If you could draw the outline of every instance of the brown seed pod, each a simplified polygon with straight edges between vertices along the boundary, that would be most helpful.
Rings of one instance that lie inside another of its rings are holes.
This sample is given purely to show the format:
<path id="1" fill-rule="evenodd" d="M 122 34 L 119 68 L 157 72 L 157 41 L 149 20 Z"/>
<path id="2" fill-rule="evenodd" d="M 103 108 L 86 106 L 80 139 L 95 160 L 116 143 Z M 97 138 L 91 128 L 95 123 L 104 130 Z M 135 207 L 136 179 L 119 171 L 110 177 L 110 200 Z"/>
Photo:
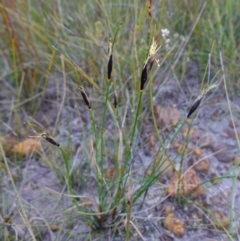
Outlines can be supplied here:
<path id="1" fill-rule="evenodd" d="M 90 109 L 91 109 L 91 105 L 87 95 L 81 86 L 78 86 L 78 90 L 79 90 L 83 98 L 85 103 L 88 107 Z"/>
<path id="2" fill-rule="evenodd" d="M 43 138 L 50 143 L 54 145 L 59 147 L 61 145 L 53 139 L 48 133 L 45 132 L 41 134 L 42 139 Z"/>
<path id="3" fill-rule="evenodd" d="M 112 79 L 111 78 L 112 69 L 113 61 L 112 53 L 109 57 L 108 65 L 107 69 L 108 67 L 108 80 Z"/>
<path id="4" fill-rule="evenodd" d="M 147 0 L 148 12 L 149 19 L 151 20 L 152 16 L 151 5 L 151 0 Z"/>
<path id="5" fill-rule="evenodd" d="M 198 96 L 197 98 L 193 103 L 188 113 L 187 118 L 191 118 L 189 117 L 193 114 L 200 104 L 203 97 L 203 95 Z"/>
<path id="6" fill-rule="evenodd" d="M 154 60 L 157 63 L 158 67 L 160 66 L 159 61 L 155 56 L 157 52 L 160 47 L 158 47 L 156 42 L 154 38 L 153 37 L 153 41 L 150 47 L 149 54 L 147 60 L 146 60 L 142 70 L 141 76 L 140 91 L 142 91 L 143 90 L 148 78 L 148 76 L 153 66 Z"/>
<path id="7" fill-rule="evenodd" d="M 148 76 L 148 68 L 147 64 L 145 64 L 142 71 L 141 75 L 141 79 L 140 90 L 142 91 L 144 88 L 144 86 L 147 80 Z"/>

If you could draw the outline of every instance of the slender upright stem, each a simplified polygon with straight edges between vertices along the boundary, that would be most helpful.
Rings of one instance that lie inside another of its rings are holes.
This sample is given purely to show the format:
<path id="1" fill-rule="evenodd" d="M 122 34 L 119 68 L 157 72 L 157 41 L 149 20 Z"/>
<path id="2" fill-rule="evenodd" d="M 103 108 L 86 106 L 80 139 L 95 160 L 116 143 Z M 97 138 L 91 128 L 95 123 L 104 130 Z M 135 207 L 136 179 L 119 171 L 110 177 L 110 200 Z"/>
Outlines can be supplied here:
<path id="1" fill-rule="evenodd" d="M 130 142 L 131 142 L 131 146 L 132 145 L 135 135 L 137 125 L 139 116 L 139 114 L 141 106 L 142 99 L 143 93 L 143 91 L 140 91 L 139 95 L 139 99 L 136 113 L 135 117 L 134 124 L 132 132 Z"/>
<path id="2" fill-rule="evenodd" d="M 102 168 L 103 161 L 103 157 L 104 143 L 104 136 L 106 117 L 106 112 L 108 103 L 109 93 L 110 85 L 110 81 L 108 81 L 107 84 L 107 91 L 105 96 L 105 100 L 104 113 L 103 113 L 101 129 L 100 133 L 101 137 L 99 138 L 101 138 L 101 142 L 100 157 L 100 168 Z"/>

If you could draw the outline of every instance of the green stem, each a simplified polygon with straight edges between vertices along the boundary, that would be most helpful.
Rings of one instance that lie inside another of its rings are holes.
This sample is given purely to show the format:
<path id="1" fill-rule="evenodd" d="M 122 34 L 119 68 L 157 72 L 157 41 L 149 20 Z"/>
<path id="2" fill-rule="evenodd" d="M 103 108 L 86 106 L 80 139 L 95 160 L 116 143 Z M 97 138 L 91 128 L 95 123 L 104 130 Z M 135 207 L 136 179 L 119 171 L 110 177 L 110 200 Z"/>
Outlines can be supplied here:
<path id="1" fill-rule="evenodd" d="M 98 160 L 97 145 L 96 139 L 97 135 L 95 122 L 94 115 L 92 109 L 89 110 L 91 118 L 91 122 L 92 130 L 94 134 L 93 139 L 93 147 L 95 154 L 95 160 Z M 97 166 L 95 166 L 95 172 L 97 183 L 97 188 L 99 200 L 102 200 L 102 198 L 99 198 L 103 195 L 102 191 L 103 187 L 104 184 L 101 176 L 102 171 L 100 174 Z M 101 201 L 99 205 L 101 206 L 101 202 L 102 203 Z M 95 164 L 98 165 L 98 163 Z"/>
<path id="2" fill-rule="evenodd" d="M 94 117 L 94 113 L 93 113 L 92 109 L 89 110 L 90 114 L 91 122 L 92 130 L 94 134 L 94 148 L 96 148 L 96 142 L 95 144 L 96 140 L 96 134 L 97 136 L 95 121 Z"/>
<path id="3" fill-rule="evenodd" d="M 61 152 L 64 162 L 66 170 L 66 174 L 67 184 L 70 194 L 73 195 L 73 192 L 71 180 L 70 175 L 71 177 L 70 172 L 68 160 L 68 158 L 67 158 L 65 153 L 61 146 L 59 148 Z"/>
<path id="4" fill-rule="evenodd" d="M 82 210 L 76 197 L 74 194 L 73 186 L 71 176 L 70 169 L 67 156 L 66 155 L 64 151 L 60 146 L 59 149 L 60 149 L 65 166 L 66 170 L 66 176 L 67 186 L 69 193 L 71 196 L 71 198 L 79 213 L 83 214 L 81 215 L 82 217 L 89 226 L 92 227 L 93 225 L 93 224 L 92 220 L 88 218 L 88 213 L 86 213 L 82 212 Z"/>
<path id="5" fill-rule="evenodd" d="M 104 141 L 104 137 L 103 139 L 104 135 L 105 126 L 106 118 L 106 113 L 108 102 L 109 93 L 110 85 L 110 81 L 108 81 L 107 84 L 107 91 L 105 97 L 105 103 L 103 116 L 102 121 L 101 129 L 100 133 L 101 137 L 101 147 L 100 156 L 101 154 L 100 159 L 100 166 L 102 172 L 103 164 L 103 157 Z"/>
<path id="6" fill-rule="evenodd" d="M 157 135 L 158 140 L 160 144 L 160 146 L 163 150 L 165 155 L 166 154 L 167 156 L 167 149 L 165 147 L 164 142 L 161 137 L 160 134 L 160 130 L 158 128 L 156 120 L 154 113 L 153 96 L 153 92 L 152 90 L 153 86 L 152 82 L 152 78 L 151 78 L 149 83 L 150 85 L 149 91 L 150 93 L 150 107 L 153 120 L 153 123 L 156 135 Z M 171 166 L 172 166 L 174 170 L 176 170 L 173 162 L 169 157 L 168 161 L 169 161 Z"/>
<path id="7" fill-rule="evenodd" d="M 18 206 L 17 204 L 17 207 L 18 211 L 23 221 L 31 236 L 33 241 L 37 241 L 36 240 L 34 233 L 32 229 L 32 225 L 31 225 L 27 215 L 25 211 L 25 208 L 22 203 L 19 192 L 18 193 L 17 187 L 15 184 L 14 179 L 12 174 L 6 157 L 1 143 L 0 144 L 0 154 L 2 154 L 0 157 L 2 157 L 5 165 L 11 182 L 14 190 Z"/>
<path id="8" fill-rule="evenodd" d="M 127 176 L 124 183 L 124 188 L 127 184 L 127 182 L 130 176 L 132 163 L 132 159 L 133 143 L 136 131 L 139 118 L 139 114 L 141 107 L 143 92 L 144 91 L 140 91 L 139 95 L 139 99 L 136 113 L 133 127 L 132 134 L 130 140 L 130 146 L 126 160 L 125 164 L 125 168 L 127 166 L 130 161 L 131 161 L 130 166 L 128 170 Z M 127 217 L 126 230 L 126 236 L 125 240 L 128 241 L 129 241 L 130 235 L 130 227 L 131 209 L 131 205 L 130 196 L 129 199 L 127 201 Z"/>
<path id="9" fill-rule="evenodd" d="M 55 58 L 56 51 L 54 48 L 53 51 L 51 55 L 50 60 L 48 64 L 46 75 L 44 79 L 43 88 L 41 96 L 42 98 L 44 93 L 45 93 L 47 86 L 49 77 L 52 67 L 54 58 Z M 35 115 L 41 104 L 41 101 L 40 103 L 36 103 L 36 106 L 33 111 L 33 116 Z"/>
<path id="10" fill-rule="evenodd" d="M 127 172 L 127 176 L 123 175 L 119 175 L 120 177 L 120 181 L 119 179 L 116 195 L 115 194 L 114 199 L 113 206 L 114 206 L 117 204 L 118 200 L 121 200 L 121 198 L 119 198 L 120 193 L 124 190 L 127 184 L 128 178 L 130 174 L 131 170 L 131 166 L 127 169 L 127 167 L 131 159 L 132 155 L 132 146 L 135 135 L 136 130 L 139 117 L 139 113 L 141 108 L 142 97 L 143 93 L 144 92 L 140 91 L 139 96 L 138 104 L 136 113 L 133 127 L 132 132 L 130 138 L 130 144 L 126 150 L 126 155 L 123 169 L 128 171 Z M 122 184 L 123 184 L 123 188 L 122 189 Z M 124 182 L 124 185 L 123 183 Z"/>
<path id="11" fill-rule="evenodd" d="M 142 99 L 143 93 L 143 91 L 140 91 L 138 104 L 137 109 L 136 115 L 135 117 L 133 129 L 130 141 L 132 147 L 132 144 L 135 136 L 136 128 L 138 122 L 139 114 L 141 106 Z"/>
<path id="12" fill-rule="evenodd" d="M 99 165 L 99 169 L 100 173 L 97 174 L 98 189 L 99 203 L 99 207 L 101 211 L 102 213 L 103 211 L 102 207 L 105 205 L 103 203 L 105 195 L 104 188 L 104 181 L 102 176 L 103 172 L 103 165 L 104 147 L 105 147 L 104 142 L 104 135 L 106 119 L 106 115 L 108 102 L 110 85 L 110 81 L 108 81 L 107 84 L 107 91 L 105 96 L 105 100 L 104 113 L 103 113 L 101 129 L 100 134 L 100 162 L 96 164 Z M 96 148 L 96 150 L 98 154 L 98 150 Z M 97 157 L 96 160 L 99 160 Z M 98 156 L 98 155 L 99 154 L 95 155 Z M 98 172 L 98 170 L 95 171 Z"/>
<path id="13" fill-rule="evenodd" d="M 126 235 L 125 240 L 128 241 L 129 241 L 130 237 L 130 225 L 131 209 L 131 202 L 129 199 L 127 202 L 127 210 L 126 225 Z"/>

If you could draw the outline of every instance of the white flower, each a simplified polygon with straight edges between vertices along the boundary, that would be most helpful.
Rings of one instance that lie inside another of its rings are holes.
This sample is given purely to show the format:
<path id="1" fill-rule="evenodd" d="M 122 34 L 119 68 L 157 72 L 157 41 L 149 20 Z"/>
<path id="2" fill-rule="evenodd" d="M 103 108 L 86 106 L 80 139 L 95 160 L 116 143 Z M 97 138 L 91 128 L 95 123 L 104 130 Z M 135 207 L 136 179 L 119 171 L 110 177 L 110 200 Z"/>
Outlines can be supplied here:
<path id="1" fill-rule="evenodd" d="M 165 28 L 166 29 L 161 29 L 161 33 L 163 38 L 165 42 L 166 48 L 168 51 L 170 49 L 169 45 L 170 41 L 170 37 L 169 39 L 168 37 L 170 33 L 170 31 L 169 30 Z"/>
<path id="2" fill-rule="evenodd" d="M 161 29 L 162 36 L 165 40 L 167 38 L 170 33 L 171 32 L 167 29 Z"/>

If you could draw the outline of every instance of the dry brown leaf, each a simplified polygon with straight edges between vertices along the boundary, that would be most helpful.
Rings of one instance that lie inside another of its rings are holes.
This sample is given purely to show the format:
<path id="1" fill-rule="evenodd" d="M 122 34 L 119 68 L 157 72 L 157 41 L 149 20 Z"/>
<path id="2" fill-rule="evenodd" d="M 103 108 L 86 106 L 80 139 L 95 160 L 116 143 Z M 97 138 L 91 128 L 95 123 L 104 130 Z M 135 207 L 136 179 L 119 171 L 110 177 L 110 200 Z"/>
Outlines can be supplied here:
<path id="1" fill-rule="evenodd" d="M 162 107 L 161 105 L 157 105 L 155 108 L 155 115 L 158 127 L 160 128 L 164 128 L 165 127 L 170 131 L 178 122 L 180 117 L 180 113 L 177 109 L 173 107 L 167 108 Z"/>
<path id="2" fill-rule="evenodd" d="M 5 135 L 7 136 L 1 136 L 0 138 L 0 142 L 2 146 L 6 156 L 10 155 L 12 153 L 12 149 L 13 147 L 17 142 L 17 141 L 14 137 L 10 135 Z"/>
<path id="3" fill-rule="evenodd" d="M 192 148 L 188 146 L 184 145 L 186 144 L 183 144 L 179 145 L 178 149 L 178 153 L 181 155 L 187 154 L 191 152 L 192 150 Z"/>
<path id="4" fill-rule="evenodd" d="M 146 175 L 151 175 L 152 172 L 165 174 L 168 178 L 169 177 L 172 175 L 173 171 L 173 166 L 172 164 L 173 162 L 168 155 L 163 153 L 164 152 L 159 152 L 154 158 L 155 160 L 152 166 L 145 171 Z"/>
<path id="5" fill-rule="evenodd" d="M 184 222 L 180 220 L 175 217 L 174 213 L 169 213 L 163 221 L 163 223 L 164 227 L 176 236 L 178 237 L 182 237 L 185 233 Z"/>
<path id="6" fill-rule="evenodd" d="M 199 145 L 203 148 L 203 147 L 207 148 L 205 147 L 210 148 L 211 148 L 211 146 L 213 142 L 212 138 L 210 136 L 206 135 L 202 137 L 200 143 L 199 141 Z"/>
<path id="7" fill-rule="evenodd" d="M 173 210 L 172 206 L 168 205 L 167 205 L 164 210 L 164 216 L 168 216 L 169 214 L 173 212 Z"/>
<path id="8" fill-rule="evenodd" d="M 104 177 L 105 178 L 110 179 L 114 179 L 116 175 L 116 171 L 115 167 L 110 167 L 112 168 L 109 168 L 105 171 L 103 175 Z"/>
<path id="9" fill-rule="evenodd" d="M 166 234 L 162 234 L 160 237 L 160 240 L 163 241 L 174 241 L 174 238 Z"/>
<path id="10" fill-rule="evenodd" d="M 197 156 L 201 156 L 203 152 L 202 149 L 198 148 L 197 148 L 193 151 L 193 155 L 194 154 Z"/>
<path id="11" fill-rule="evenodd" d="M 239 165 L 240 163 L 240 156 L 236 156 L 234 159 L 233 163 L 235 164 L 233 165 Z"/>
<path id="12" fill-rule="evenodd" d="M 211 198 L 211 202 L 215 208 L 216 207 L 223 208 L 225 205 L 226 207 L 226 200 L 223 199 L 224 195 L 221 191 L 220 193 L 216 195 Z"/>
<path id="13" fill-rule="evenodd" d="M 194 169 L 197 171 L 202 172 L 207 174 L 209 172 L 210 166 L 210 160 L 207 158 L 204 159 L 200 161 L 198 161 L 198 162 L 195 166 L 194 164 Z"/>
<path id="14" fill-rule="evenodd" d="M 191 196 L 197 197 L 203 194 L 204 194 L 205 190 L 201 184 L 203 183 L 197 174 L 193 169 L 190 169 L 186 171 L 180 180 L 179 181 L 177 173 L 174 173 L 174 174 L 171 179 L 169 185 L 167 189 L 167 193 L 172 197 L 176 197 L 177 194 L 185 196 L 193 195 Z"/>
<path id="15" fill-rule="evenodd" d="M 51 231 L 55 232 L 59 230 L 60 229 L 58 225 L 54 224 L 51 224 L 50 227 Z"/>
<path id="16" fill-rule="evenodd" d="M 197 132 L 193 129 L 188 130 L 190 129 L 188 128 L 183 128 L 182 131 L 183 135 L 185 138 L 188 137 L 191 139 L 193 138 L 196 133 Z"/>
<path id="17" fill-rule="evenodd" d="M 213 211 L 212 217 L 213 215 L 214 222 L 217 228 L 220 229 L 227 229 L 229 225 L 230 222 L 228 217 L 219 211 L 215 211 L 214 213 Z"/>
<path id="18" fill-rule="evenodd" d="M 32 152 L 37 152 L 41 150 L 41 142 L 37 141 L 39 140 L 29 138 L 25 140 L 14 145 L 12 150 L 15 154 L 16 153 L 20 154 L 25 155 Z"/>
<path id="19" fill-rule="evenodd" d="M 84 197 L 80 199 L 80 204 L 86 207 L 92 207 L 93 205 L 93 204 L 92 200 L 88 197 Z"/>
<path id="20" fill-rule="evenodd" d="M 240 132 L 235 133 L 235 131 L 233 130 L 229 130 L 231 129 L 227 128 L 225 129 L 224 130 L 224 131 L 228 136 L 229 137 L 233 139 L 237 138 L 235 137 L 237 136 L 235 135 L 240 136 Z"/>
<path id="21" fill-rule="evenodd" d="M 152 152 L 156 152 L 156 143 L 155 138 L 152 134 L 149 139 L 150 149 Z"/>
<path id="22" fill-rule="evenodd" d="M 214 185 L 216 185 L 221 182 L 222 179 L 218 177 L 213 177 L 212 176 L 211 181 Z"/>
<path id="23" fill-rule="evenodd" d="M 216 158 L 221 162 L 228 163 L 228 162 L 232 162 L 234 158 L 234 152 L 233 148 L 232 148 L 228 145 L 223 143 L 219 143 L 215 145 L 214 145 L 213 149 L 215 153 Z"/>
<path id="24" fill-rule="evenodd" d="M 240 122 L 239 119 L 234 121 L 232 120 L 229 121 L 229 126 L 232 128 L 236 127 L 236 128 L 240 126 Z M 233 122 L 234 122 L 234 123 L 233 124 Z"/>
<path id="25" fill-rule="evenodd" d="M 172 142 L 172 143 L 170 147 L 170 149 L 178 149 L 180 145 L 181 144 L 177 141 L 176 141 Z"/>
<path id="26" fill-rule="evenodd" d="M 175 126 L 178 122 L 180 117 L 180 112 L 178 111 L 179 110 L 173 107 L 172 107 L 168 109 L 169 119 L 170 117 L 171 124 Z"/>
<path id="27" fill-rule="evenodd" d="M 115 167 L 111 167 L 109 168 L 105 171 L 103 175 L 104 177 L 105 178 L 110 179 L 114 179 L 116 177 L 117 173 L 117 171 Z M 124 171 L 124 167 L 120 167 L 120 172 L 123 173 Z"/>

